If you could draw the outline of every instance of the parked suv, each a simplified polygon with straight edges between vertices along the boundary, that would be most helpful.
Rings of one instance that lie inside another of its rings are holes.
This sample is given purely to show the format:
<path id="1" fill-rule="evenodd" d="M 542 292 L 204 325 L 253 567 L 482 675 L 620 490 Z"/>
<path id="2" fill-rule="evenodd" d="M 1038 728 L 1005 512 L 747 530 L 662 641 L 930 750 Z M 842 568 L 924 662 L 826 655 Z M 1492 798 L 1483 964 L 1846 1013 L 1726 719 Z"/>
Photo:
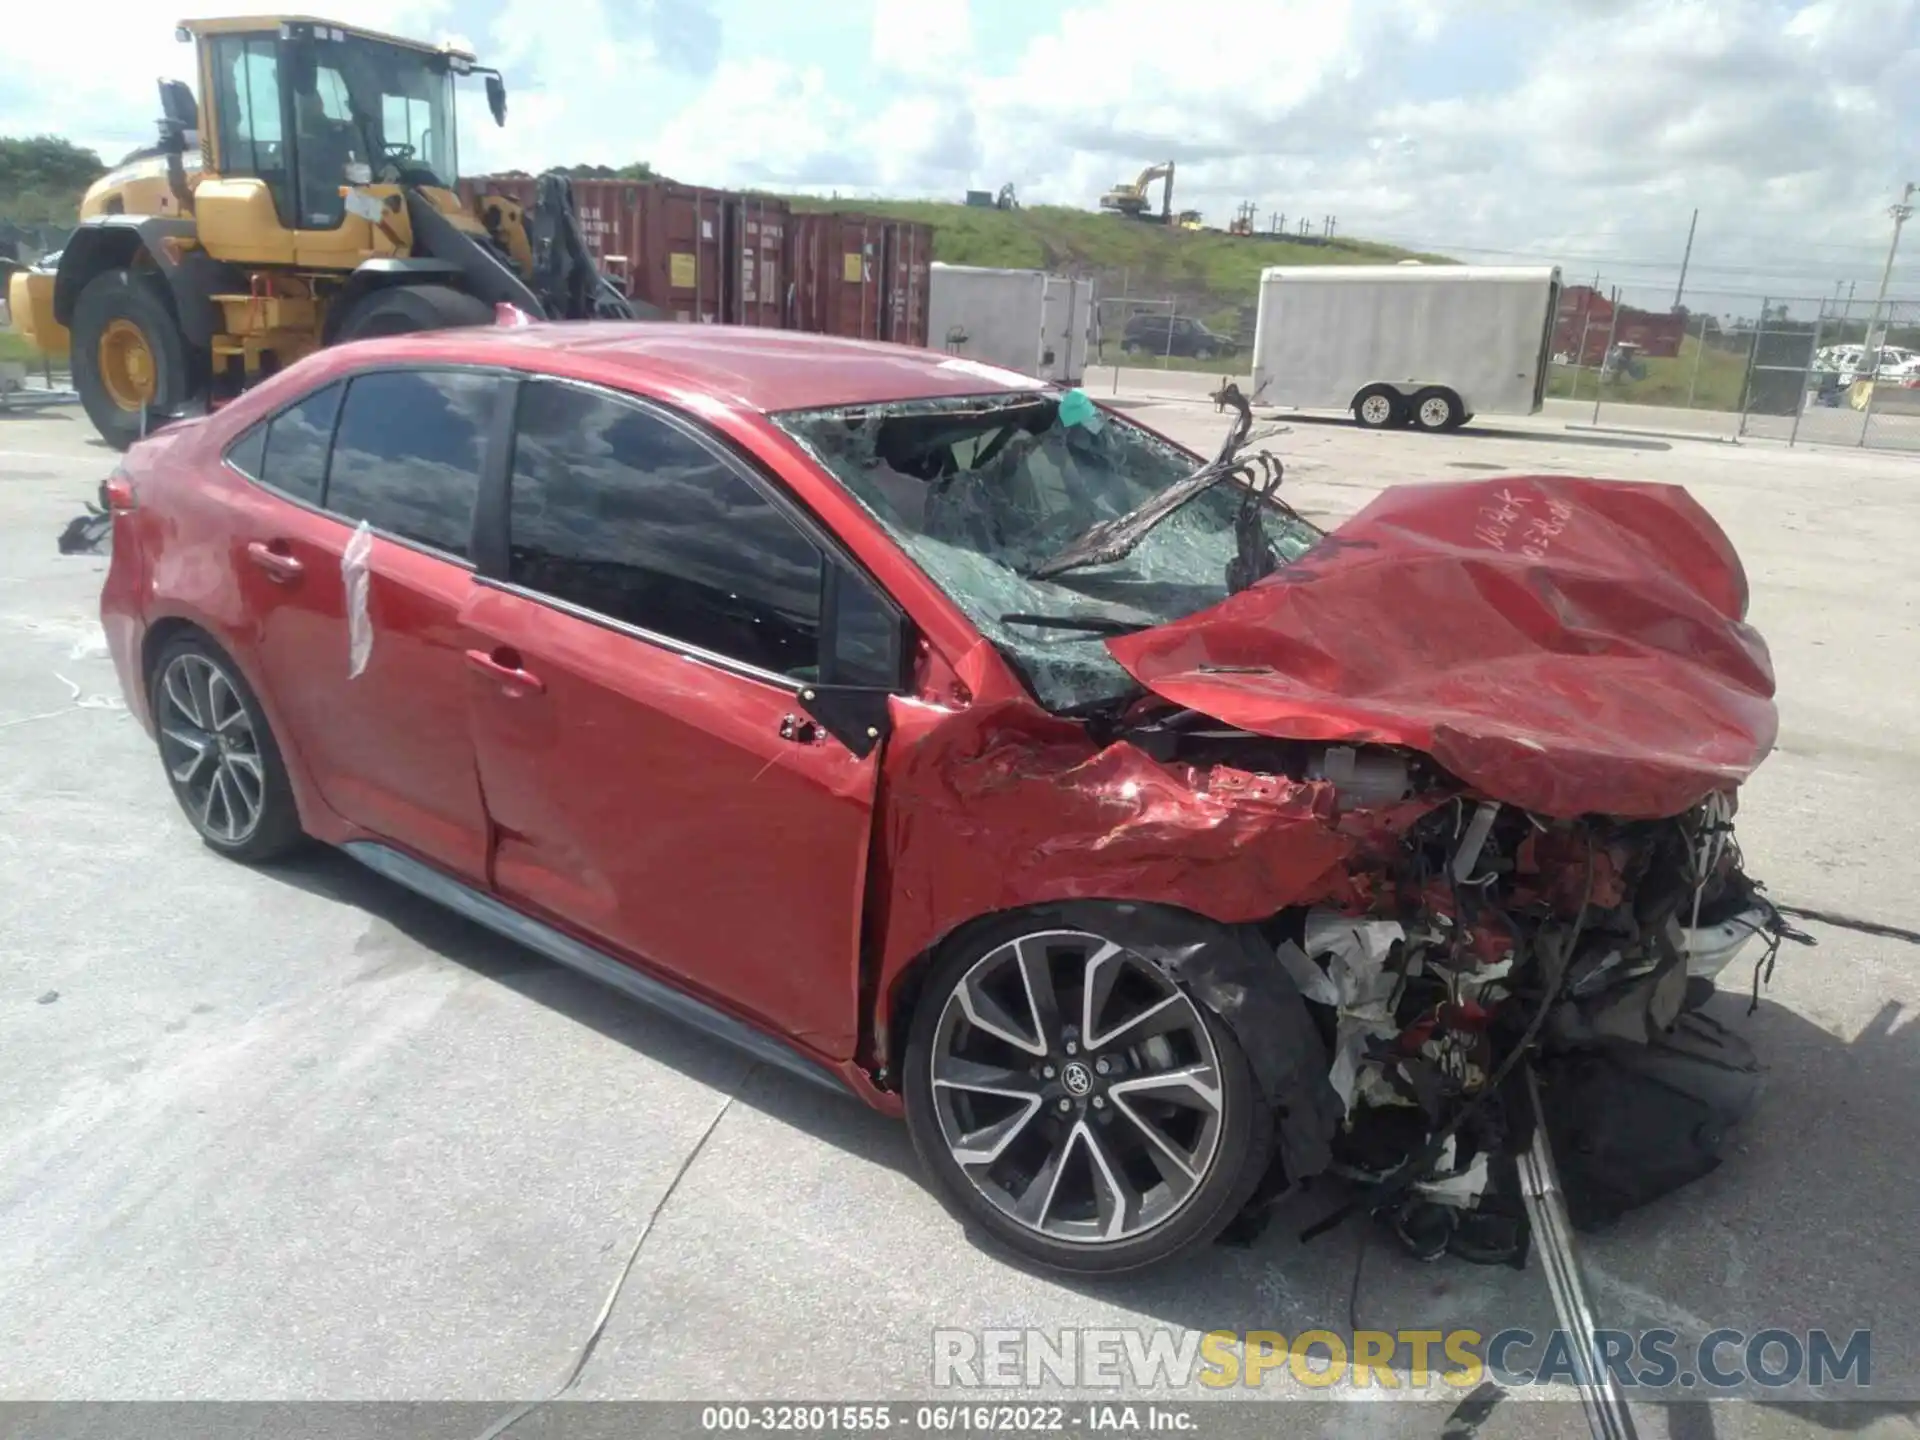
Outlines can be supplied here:
<path id="1" fill-rule="evenodd" d="M 939 353 L 795 334 L 662 324 L 474 329 L 344 344 L 303 360 L 209 417 L 181 422 L 134 446 L 106 487 L 114 528 L 101 612 L 119 679 L 187 819 L 215 852 L 261 862 L 314 839 L 547 955 L 745 1046 L 766 1062 L 901 1114 L 946 1203 L 974 1229 L 1044 1266 L 1125 1271 L 1177 1255 L 1316 1172 L 1401 1176 L 1389 1206 L 1407 1243 L 1508 1260 L 1525 1252 L 1514 1153 L 1535 1132 L 1500 1079 L 1522 1060 L 1540 1071 L 1569 1193 L 1601 1215 L 1708 1171 L 1758 1083 L 1750 1053 L 1700 1015 L 1697 986 L 1777 919 L 1740 871 L 1731 793 L 1772 743 L 1771 671 L 1743 616 L 1746 579 L 1718 527 L 1678 489 L 1551 477 L 1466 481 L 1390 492 L 1328 538 L 1281 502 L 1270 457 L 1242 458 L 1252 416 L 1243 399 L 1217 459 L 1205 461 L 1080 393 Z"/>
<path id="2" fill-rule="evenodd" d="M 1238 341 L 1213 331 L 1194 318 L 1153 314 L 1137 314 L 1128 320 L 1123 334 L 1122 349 L 1126 355 L 1156 354 L 1203 359 L 1237 356 L 1240 348 Z"/>

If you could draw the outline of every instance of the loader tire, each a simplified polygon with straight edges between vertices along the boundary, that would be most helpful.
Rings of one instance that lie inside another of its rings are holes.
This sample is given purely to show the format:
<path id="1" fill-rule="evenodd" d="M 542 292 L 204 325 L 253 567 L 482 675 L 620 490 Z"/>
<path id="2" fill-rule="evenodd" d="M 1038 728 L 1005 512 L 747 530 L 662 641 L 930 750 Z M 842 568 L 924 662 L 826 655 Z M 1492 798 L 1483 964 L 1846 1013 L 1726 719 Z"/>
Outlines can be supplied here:
<path id="1" fill-rule="evenodd" d="M 492 324 L 494 317 L 493 308 L 470 294 L 441 285 L 400 285 L 373 291 L 359 298 L 341 322 L 334 338 L 336 343 L 398 334 Z"/>
<path id="2" fill-rule="evenodd" d="M 181 329 L 162 281 L 154 276 L 117 268 L 94 277 L 81 292 L 73 317 L 71 362 L 75 385 L 86 412 L 107 444 L 123 451 L 143 435 L 143 428 L 151 431 L 163 417 L 187 405 L 204 386 L 209 362 L 193 350 Z"/>

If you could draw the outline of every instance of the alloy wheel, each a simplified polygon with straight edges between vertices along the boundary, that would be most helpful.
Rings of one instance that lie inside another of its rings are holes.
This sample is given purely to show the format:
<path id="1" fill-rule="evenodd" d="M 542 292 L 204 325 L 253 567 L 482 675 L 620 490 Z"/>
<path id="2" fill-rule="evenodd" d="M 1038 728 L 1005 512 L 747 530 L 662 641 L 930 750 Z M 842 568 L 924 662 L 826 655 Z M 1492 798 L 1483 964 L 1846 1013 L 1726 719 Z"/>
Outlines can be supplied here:
<path id="1" fill-rule="evenodd" d="M 1368 397 L 1361 402 L 1360 410 L 1362 418 L 1370 425 L 1385 426 L 1392 416 L 1392 403 L 1385 395 L 1375 394 Z"/>
<path id="2" fill-rule="evenodd" d="M 933 1110 L 952 1159 L 976 1190 L 1000 1212 L 1030 1232 L 1057 1241 L 1097 1245 L 1131 1239 L 1164 1225 L 1185 1207 L 1211 1172 L 1221 1145 L 1223 1102 L 1219 1055 L 1195 1001 L 1149 961 L 1100 935 L 1056 929 L 1022 936 L 992 949 L 969 969 L 950 993 L 936 1026 L 930 1056 Z"/>
<path id="3" fill-rule="evenodd" d="M 234 682 L 218 665 L 204 655 L 189 652 L 176 655 L 162 671 L 156 691 L 156 719 L 163 762 L 188 814 L 202 834 L 217 844 L 231 846 L 243 844 L 259 826 L 264 809 L 266 774 L 256 723 Z"/>
<path id="4" fill-rule="evenodd" d="M 1421 403 L 1418 416 L 1420 424 L 1426 429 L 1439 429 L 1445 427 L 1452 418 L 1453 408 L 1450 402 L 1441 396 L 1431 396 Z"/>

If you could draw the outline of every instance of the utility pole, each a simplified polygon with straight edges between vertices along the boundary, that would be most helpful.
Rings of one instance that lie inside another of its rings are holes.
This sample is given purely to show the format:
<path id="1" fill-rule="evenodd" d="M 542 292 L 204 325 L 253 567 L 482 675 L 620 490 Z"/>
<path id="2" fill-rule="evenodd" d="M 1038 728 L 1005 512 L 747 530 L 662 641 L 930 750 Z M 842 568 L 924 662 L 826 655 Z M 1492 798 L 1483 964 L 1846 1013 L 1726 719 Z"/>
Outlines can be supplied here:
<path id="1" fill-rule="evenodd" d="M 1916 188 L 1920 188 L 1920 184 L 1910 181 L 1904 187 L 1900 201 L 1889 207 L 1888 213 L 1893 220 L 1894 226 L 1888 254 L 1868 328 L 1867 341 L 1868 347 L 1876 352 L 1876 367 L 1880 339 L 1876 333 L 1880 326 L 1883 309 L 1903 225 L 1915 213 L 1911 201 Z"/>
<path id="2" fill-rule="evenodd" d="M 1681 303 L 1686 275 L 1698 220 L 1698 210 L 1696 206 L 1692 215 L 1673 305 L 1673 309 L 1677 311 L 1681 307 Z"/>

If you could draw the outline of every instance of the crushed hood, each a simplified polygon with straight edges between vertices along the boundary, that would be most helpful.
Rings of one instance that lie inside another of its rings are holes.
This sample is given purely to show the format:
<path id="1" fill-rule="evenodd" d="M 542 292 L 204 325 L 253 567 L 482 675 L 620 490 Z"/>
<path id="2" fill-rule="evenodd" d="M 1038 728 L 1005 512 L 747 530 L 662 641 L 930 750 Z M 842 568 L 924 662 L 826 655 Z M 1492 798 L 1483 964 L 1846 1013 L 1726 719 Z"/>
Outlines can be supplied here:
<path id="1" fill-rule="evenodd" d="M 1778 726 L 1766 643 L 1745 622 L 1747 580 L 1729 540 L 1704 509 L 1679 487 L 1544 476 L 1396 487 L 1386 492 L 1297 561 L 1254 586 L 1190 617 L 1106 642 L 1115 659 L 1143 686 L 1172 702 L 1249 731 L 1282 738 L 1396 745 L 1418 749 L 1485 795 L 1550 817 L 1599 814 L 1642 819 L 1673 815 L 1746 778 L 1771 749 Z"/>

